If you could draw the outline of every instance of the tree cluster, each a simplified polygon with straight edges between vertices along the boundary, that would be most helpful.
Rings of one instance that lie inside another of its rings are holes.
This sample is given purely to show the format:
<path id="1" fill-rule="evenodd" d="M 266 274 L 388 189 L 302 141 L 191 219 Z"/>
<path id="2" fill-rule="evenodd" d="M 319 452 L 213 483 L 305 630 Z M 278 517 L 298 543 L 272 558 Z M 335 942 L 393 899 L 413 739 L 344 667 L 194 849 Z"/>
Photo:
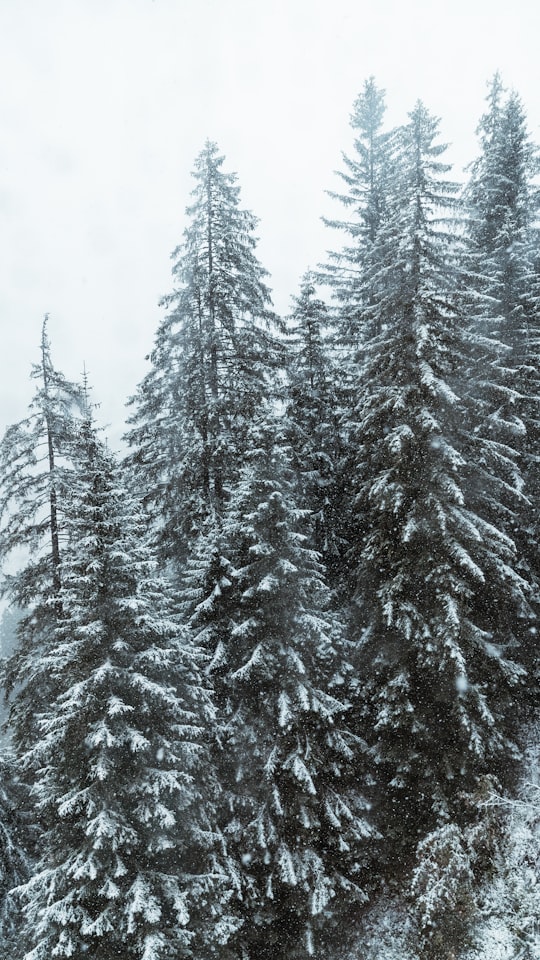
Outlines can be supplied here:
<path id="1" fill-rule="evenodd" d="M 7 430 L 0 448 L 0 552 L 24 558 L 3 582 L 17 622 L 1 676 L 8 706 L 0 791 L 0 936 L 12 960 L 84 957 L 100 960 L 177 960 L 199 956 L 231 960 L 299 960 L 354 951 L 363 958 L 436 960 L 537 954 L 540 917 L 537 877 L 537 623 L 539 600 L 540 290 L 538 165 L 520 100 L 494 77 L 478 132 L 481 146 L 463 187 L 452 181 L 435 119 L 419 101 L 402 127 L 386 130 L 384 94 L 370 78 L 353 107 L 354 150 L 340 175 L 344 246 L 302 281 L 289 318 L 277 317 L 256 248 L 256 219 L 241 207 L 239 186 L 211 141 L 197 158 L 184 238 L 173 254 L 173 283 L 144 378 L 130 401 L 126 457 L 114 457 L 94 422 L 87 383 L 71 383 L 53 366 L 45 321 L 29 417 Z"/>

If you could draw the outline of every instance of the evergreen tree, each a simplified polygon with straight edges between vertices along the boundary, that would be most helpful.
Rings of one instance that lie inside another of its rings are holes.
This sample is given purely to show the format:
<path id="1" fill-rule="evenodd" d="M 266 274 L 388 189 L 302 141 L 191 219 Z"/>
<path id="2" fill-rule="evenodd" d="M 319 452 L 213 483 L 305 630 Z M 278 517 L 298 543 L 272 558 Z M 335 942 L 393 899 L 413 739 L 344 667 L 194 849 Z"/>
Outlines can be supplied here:
<path id="1" fill-rule="evenodd" d="M 420 957 L 436 958 L 436 960 L 452 960 L 471 944 L 473 926 L 477 918 L 477 908 L 475 892 L 474 849 L 469 835 L 472 831 L 463 830 L 455 823 L 446 823 L 430 833 L 420 842 L 417 852 L 417 859 L 410 886 L 411 908 L 415 921 L 413 943 Z"/>
<path id="2" fill-rule="evenodd" d="M 329 320 L 327 308 L 323 301 L 317 298 L 313 278 L 308 275 L 303 280 L 291 319 L 288 371 L 287 435 L 291 448 L 293 465 L 298 478 L 300 504 L 311 512 L 313 535 L 313 544 L 322 557 L 330 583 L 336 586 L 341 572 L 339 561 L 343 537 L 341 527 L 341 486 L 338 480 L 340 462 L 344 454 L 338 415 L 339 396 L 336 384 L 337 370 L 327 339 L 326 330 Z"/>
<path id="3" fill-rule="evenodd" d="M 471 166 L 471 174 L 466 193 L 470 217 L 468 224 L 479 266 L 486 268 L 478 271 L 476 278 L 478 286 L 490 301 L 484 319 L 493 322 L 511 341 L 510 346 L 519 348 L 526 311 L 532 307 L 528 297 L 531 292 L 530 233 L 536 212 L 532 178 L 537 169 L 536 155 L 528 133 L 523 106 L 517 93 L 506 94 L 497 74 L 491 82 L 488 99 L 488 110 L 481 119 L 478 130 L 482 153 Z"/>
<path id="4" fill-rule="evenodd" d="M 224 793 L 224 824 L 230 850 L 242 868 L 242 899 L 238 911 L 244 922 L 235 941 L 237 954 L 251 957 L 302 956 L 314 952 L 314 934 L 363 900 L 367 861 L 373 856 L 373 831 L 366 817 L 366 805 L 358 781 L 363 761 L 363 745 L 347 730 L 345 705 L 332 692 L 330 682 L 343 683 L 343 678 L 333 676 L 337 668 L 346 669 L 339 629 L 327 610 L 328 600 L 317 555 L 309 549 L 299 527 L 303 514 L 294 503 L 291 472 L 283 452 L 266 427 L 262 427 L 232 496 L 220 532 L 213 526 L 189 565 L 184 594 L 198 642 L 213 655 L 211 667 L 220 719 L 221 782 Z"/>
<path id="5" fill-rule="evenodd" d="M 13 890 L 28 879 L 30 864 L 30 856 L 26 845 L 28 829 L 21 815 L 23 791 L 16 778 L 12 758 L 5 754 L 0 758 L 0 947 L 4 956 L 13 956 L 20 925 L 19 903 Z"/>
<path id="6" fill-rule="evenodd" d="M 37 774 L 33 792 L 43 825 L 38 871 L 24 888 L 27 960 L 85 954 L 101 960 L 117 957 L 157 960 L 190 956 L 227 937 L 227 920 L 220 916 L 218 887 L 224 876 L 215 859 L 217 839 L 209 821 L 212 775 L 204 745 L 205 726 L 212 721 L 212 708 L 201 676 L 200 655 L 169 616 L 164 584 L 155 578 L 155 561 L 145 542 L 145 516 L 128 492 L 114 458 L 103 448 L 87 418 L 73 446 L 74 468 L 70 484 L 61 568 L 60 609 L 54 631 L 54 641 L 41 656 L 41 667 L 55 679 L 55 697 L 38 716 L 41 739 L 22 759 Z"/>
<path id="7" fill-rule="evenodd" d="M 373 276 L 365 269 L 371 257 L 377 254 L 376 240 L 387 217 L 395 164 L 395 132 L 383 131 L 383 122 L 386 109 L 384 92 L 378 87 L 371 76 L 364 84 L 363 91 L 356 100 L 351 118 L 351 125 L 355 133 L 354 156 L 342 155 L 346 170 L 337 172 L 345 185 L 345 192 L 330 192 L 330 196 L 342 203 L 351 212 L 347 220 L 326 220 L 328 225 L 347 234 L 353 243 L 336 253 L 331 253 L 330 262 L 322 276 L 329 282 L 335 295 L 346 307 L 341 313 L 338 334 L 341 342 L 347 345 L 350 360 L 363 340 L 364 314 L 370 302 L 370 291 L 363 284 Z"/>
<path id="8" fill-rule="evenodd" d="M 466 263 L 471 275 L 468 307 L 472 316 L 473 336 L 480 330 L 488 343 L 480 343 L 476 375 L 469 380 L 470 401 L 477 409 L 478 431 L 481 437 L 485 475 L 496 474 L 500 480 L 499 501 L 495 512 L 480 483 L 468 493 L 475 498 L 475 508 L 517 540 L 522 565 L 527 577 L 538 581 L 540 570 L 538 558 L 538 460 L 540 453 L 540 322 L 540 290 L 535 274 L 535 260 L 538 243 L 538 203 L 533 178 L 538 169 L 538 162 L 527 131 L 523 108 L 516 93 L 506 94 L 497 74 L 490 85 L 487 110 L 479 125 L 481 154 L 472 166 L 466 194 L 469 213 L 469 240 Z M 535 662 L 534 633 L 531 644 L 530 624 L 526 619 L 523 626 L 521 659 L 531 668 Z"/>
<path id="9" fill-rule="evenodd" d="M 465 408 L 453 388 L 458 370 L 469 362 L 469 347 L 458 310 L 455 238 L 447 222 L 454 209 L 457 188 L 446 177 L 448 168 L 440 159 L 445 148 L 436 142 L 437 123 L 419 102 L 399 136 L 399 158 L 387 215 L 375 241 L 377 249 L 365 283 L 374 293 L 365 321 L 363 381 L 358 386 L 352 417 L 351 442 L 358 452 L 352 481 L 356 495 L 351 520 L 356 537 L 349 555 L 356 573 L 358 661 L 362 681 L 363 726 L 377 751 L 381 784 L 379 815 L 388 844 L 389 867 L 393 875 L 414 860 L 416 845 L 428 833 L 449 821 L 461 825 L 474 817 L 474 801 L 464 805 L 463 797 L 475 795 L 481 775 L 500 768 L 516 752 L 509 738 L 511 722 L 509 706 L 522 673 L 511 660 L 517 619 L 527 610 L 527 586 L 516 571 L 515 548 L 506 534 L 470 509 L 463 492 L 464 475 L 474 475 L 475 464 L 465 459 L 468 421 Z M 489 595 L 497 597 L 488 628 L 480 605 Z M 491 478 L 489 493 L 495 500 L 499 481 Z"/>
<path id="10" fill-rule="evenodd" d="M 81 415 L 82 393 L 80 387 L 67 379 L 52 364 L 45 317 L 41 342 L 41 363 L 33 367 L 32 376 L 38 383 L 28 417 L 7 429 L 0 445 L 0 555 L 4 564 L 11 555 L 20 568 L 18 572 L 5 575 L 2 590 L 13 606 L 22 611 L 17 628 L 18 645 L 16 655 L 8 658 L 4 676 L 4 684 L 7 694 L 17 687 L 18 693 L 12 714 L 16 750 L 26 750 L 36 735 L 34 717 L 41 707 L 47 705 L 51 679 L 40 670 L 39 650 L 50 640 L 59 610 L 61 551 L 63 532 L 64 492 L 69 471 L 70 444 L 77 420 Z"/>
<path id="11" fill-rule="evenodd" d="M 0 663 L 8 657 L 13 651 L 17 642 L 17 630 L 21 617 L 21 613 L 15 609 L 7 606 L 0 617 Z M 7 705 L 0 700 L 0 741 L 4 738 L 9 741 L 9 736 L 6 726 L 8 715 Z"/>
<path id="12" fill-rule="evenodd" d="M 152 366 L 132 401 L 135 406 L 129 438 L 143 491 L 159 516 L 161 546 L 165 556 L 184 557 L 190 536 L 210 514 L 220 514 L 249 442 L 250 422 L 269 394 L 269 374 L 274 373 L 281 356 L 270 329 L 276 320 L 270 309 L 270 294 L 265 282 L 266 273 L 256 257 L 255 218 L 240 207 L 236 176 L 222 172 L 223 160 L 215 144 L 208 141 L 195 163 L 193 201 L 186 211 L 189 221 L 182 244 L 173 252 L 173 275 L 179 287 L 162 302 L 170 311 L 160 326 L 151 358 Z"/>
<path id="13" fill-rule="evenodd" d="M 476 949 L 472 955 L 479 960 L 490 960 L 495 955 L 535 960 L 540 950 L 540 793 L 539 772 L 538 725 L 534 723 L 524 735 L 524 740 L 528 741 L 522 773 L 516 795 L 510 798 L 492 791 L 486 801 L 486 813 L 496 814 L 502 819 L 504 838 L 493 858 L 492 875 L 481 891 L 482 919 L 478 926 Z"/>
<path id="14" fill-rule="evenodd" d="M 355 102 L 350 124 L 355 132 L 354 153 L 351 157 L 343 156 L 345 171 L 338 171 L 346 190 L 329 194 L 344 206 L 347 212 L 347 220 L 326 220 L 329 226 L 345 233 L 348 243 L 338 252 L 330 253 L 329 263 L 321 270 L 320 279 L 330 286 L 336 305 L 330 317 L 335 348 L 336 404 L 340 438 L 345 454 L 338 460 L 334 493 L 341 520 L 340 539 L 340 554 L 336 568 L 336 584 L 348 600 L 354 590 L 354 573 L 347 552 L 358 540 L 358 533 L 352 522 L 355 492 L 352 479 L 357 471 L 360 453 L 357 441 L 355 410 L 359 386 L 366 380 L 366 342 L 374 331 L 379 332 L 380 316 L 376 305 L 385 283 L 379 238 L 389 216 L 393 184 L 395 179 L 397 131 L 384 131 L 385 95 L 372 77 L 366 81 L 362 92 Z"/>

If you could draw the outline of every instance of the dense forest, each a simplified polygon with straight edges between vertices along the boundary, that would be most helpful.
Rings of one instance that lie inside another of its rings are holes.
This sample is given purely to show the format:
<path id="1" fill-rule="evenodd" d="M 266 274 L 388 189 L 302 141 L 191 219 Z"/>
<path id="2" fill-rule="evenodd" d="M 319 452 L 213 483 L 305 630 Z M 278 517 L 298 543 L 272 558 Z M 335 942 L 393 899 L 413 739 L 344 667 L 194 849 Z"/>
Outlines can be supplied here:
<path id="1" fill-rule="evenodd" d="M 540 598 L 540 273 L 538 159 L 520 99 L 494 76 L 478 129 L 478 153 L 463 185 L 453 182 L 436 120 L 419 101 L 401 127 L 386 127 L 384 92 L 369 78 L 353 107 L 354 149 L 343 160 L 336 196 L 344 217 L 329 224 L 344 243 L 300 282 L 289 318 L 277 317 L 257 249 L 257 219 L 242 207 L 239 186 L 215 143 L 207 142 L 196 160 L 184 234 L 173 256 L 173 278 L 144 378 L 129 401 L 125 453 L 116 457 L 96 425 L 90 384 L 68 380 L 54 365 L 46 320 L 34 373 L 35 393 L 27 418 L 7 429 L 0 448 L 0 542 L 7 602 L 1 629 L 5 704 L 0 764 L 0 955 L 8 960 L 191 960 L 306 960 L 311 956 L 340 960 L 537 960 L 540 955 L 540 810 L 537 627 Z"/>

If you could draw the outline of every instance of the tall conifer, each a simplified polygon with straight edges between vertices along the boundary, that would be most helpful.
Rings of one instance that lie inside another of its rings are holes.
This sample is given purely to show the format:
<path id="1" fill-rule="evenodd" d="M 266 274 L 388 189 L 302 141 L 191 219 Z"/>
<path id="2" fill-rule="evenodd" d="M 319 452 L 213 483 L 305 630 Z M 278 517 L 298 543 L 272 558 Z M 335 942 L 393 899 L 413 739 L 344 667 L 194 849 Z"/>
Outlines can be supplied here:
<path id="1" fill-rule="evenodd" d="M 313 278 L 308 275 L 303 279 L 299 295 L 294 301 L 289 344 L 286 419 L 286 430 L 291 449 L 293 465 L 297 476 L 300 504 L 310 512 L 314 548 L 321 554 L 331 586 L 337 586 L 342 572 L 340 560 L 343 551 L 344 533 L 341 528 L 343 508 L 343 496 L 340 470 L 345 452 L 340 423 L 340 392 L 337 382 L 339 363 L 330 346 L 328 328 L 330 317 L 325 303 L 317 296 Z"/>
<path id="2" fill-rule="evenodd" d="M 356 536 L 348 555 L 356 573 L 357 633 L 366 729 L 378 753 L 381 782 L 380 814 L 393 864 L 406 864 L 426 832 L 451 819 L 460 823 L 464 815 L 463 796 L 475 794 L 485 773 L 500 769 L 504 758 L 511 756 L 509 703 L 522 674 L 512 660 L 516 623 L 527 610 L 527 585 L 517 572 L 513 540 L 470 507 L 464 495 L 465 480 L 483 467 L 468 459 L 467 427 L 476 438 L 467 408 L 455 389 L 460 369 L 469 364 L 469 342 L 459 310 L 457 251 L 451 220 L 458 190 L 447 178 L 448 167 L 441 160 L 445 148 L 437 143 L 437 123 L 419 102 L 396 139 L 396 167 L 386 215 L 378 233 L 362 285 L 371 291 L 364 313 L 364 367 L 351 416 L 351 443 L 356 451 L 352 523 Z M 488 589 L 498 599 L 488 628 L 482 609 Z M 499 478 L 490 479 L 490 496 L 497 497 Z"/>
<path id="3" fill-rule="evenodd" d="M 329 315 L 334 344 L 334 361 L 337 417 L 343 454 L 337 461 L 334 496 L 340 516 L 339 552 L 335 578 L 341 593 L 349 596 L 354 589 L 354 572 L 347 553 L 359 539 L 353 518 L 354 485 L 352 479 L 358 470 L 358 460 L 362 455 L 355 437 L 355 408 L 359 389 L 365 378 L 366 342 L 380 323 L 377 297 L 385 283 L 384 272 L 380 273 L 382 249 L 378 239 L 388 218 L 395 172 L 396 132 L 384 130 L 385 94 L 371 77 L 365 83 L 361 93 L 355 102 L 350 123 L 355 134 L 354 151 L 351 156 L 343 155 L 344 170 L 338 172 L 344 189 L 329 194 L 343 205 L 347 219 L 334 219 L 326 221 L 330 227 L 341 231 L 347 237 L 343 249 L 330 253 L 327 265 L 321 268 L 320 279 L 330 287 L 336 304 Z"/>
<path id="4" fill-rule="evenodd" d="M 0 950 L 4 956 L 14 956 L 20 931 L 21 922 L 18 898 L 14 890 L 28 879 L 31 861 L 30 846 L 31 827 L 25 819 L 22 808 L 26 806 L 26 798 L 16 774 L 12 757 L 5 752 L 0 758 Z"/>
<path id="5" fill-rule="evenodd" d="M 64 534 L 65 495 L 70 467 L 71 443 L 82 408 L 82 391 L 78 385 L 68 380 L 52 364 L 46 317 L 42 327 L 41 362 L 32 368 L 32 378 L 38 382 L 28 417 L 7 429 L 0 445 L 0 555 L 4 564 L 8 558 L 14 558 L 15 573 L 6 573 L 2 586 L 3 594 L 23 612 L 17 627 L 18 644 L 16 651 L 8 660 L 4 674 L 6 692 L 17 689 L 17 698 L 12 711 L 12 730 L 16 750 L 26 751 L 36 735 L 34 720 L 37 711 L 49 701 L 51 679 L 40 668 L 40 653 L 50 642 L 60 607 L 62 545 Z"/>
<path id="6" fill-rule="evenodd" d="M 213 527 L 188 569 L 185 590 L 191 625 L 198 642 L 212 654 L 211 673 L 214 679 L 220 729 L 224 827 L 231 853 L 241 865 L 243 898 L 238 911 L 244 922 L 236 941 L 238 952 L 251 957 L 302 956 L 313 952 L 322 929 L 363 901 L 368 878 L 366 867 L 373 855 L 374 832 L 369 821 L 360 773 L 364 763 L 364 745 L 347 727 L 347 706 L 339 699 L 346 665 L 340 628 L 328 609 L 328 594 L 316 553 L 309 548 L 301 528 L 305 513 L 295 505 L 290 465 L 285 452 L 266 425 L 252 432 L 252 448 L 226 511 L 219 535 Z"/>
<path id="7" fill-rule="evenodd" d="M 481 154 L 471 166 L 471 176 L 465 193 L 468 210 L 468 241 L 466 262 L 470 275 L 468 310 L 472 319 L 472 339 L 480 332 L 485 339 L 479 346 L 480 369 L 467 385 L 471 403 L 475 408 L 486 476 L 497 475 L 500 492 L 495 502 L 488 495 L 493 484 L 477 484 L 468 494 L 476 501 L 476 509 L 516 540 L 524 574 L 535 582 L 537 594 L 540 574 L 538 551 L 538 466 L 540 450 L 540 291 L 535 263 L 538 245 L 538 198 L 533 179 L 538 169 L 538 159 L 529 136 L 522 104 L 516 93 L 506 93 L 497 74 L 490 84 L 487 109 L 478 126 Z M 520 633 L 521 651 L 517 654 L 529 668 L 534 670 L 536 641 L 529 617 L 524 619 Z"/>
<path id="8" fill-rule="evenodd" d="M 148 960 L 190 956 L 226 936 L 217 888 L 224 878 L 216 859 L 217 840 L 211 825 L 212 773 L 204 745 L 206 724 L 212 720 L 212 708 L 201 675 L 198 653 L 169 616 L 164 584 L 155 578 L 155 561 L 146 543 L 144 515 L 127 489 L 113 457 L 101 445 L 89 420 L 85 419 L 73 447 L 73 472 L 69 488 L 62 563 L 61 612 L 57 617 L 53 643 L 41 657 L 45 671 L 55 679 L 55 696 L 38 717 L 41 738 L 22 759 L 36 772 L 33 792 L 43 825 L 38 871 L 24 888 L 27 958 L 69 957 L 87 952 L 98 960 L 119 956 Z"/>
<path id="9" fill-rule="evenodd" d="M 133 426 L 129 438 L 143 491 L 158 509 L 161 547 L 166 556 L 185 556 L 188 540 L 209 515 L 220 514 L 249 442 L 249 423 L 269 394 L 271 374 L 275 376 L 278 352 L 271 330 L 276 318 L 272 312 L 266 273 L 256 257 L 255 216 L 241 208 L 236 176 L 222 171 L 224 159 L 215 144 L 208 141 L 195 162 L 193 200 L 186 210 L 188 221 L 183 241 L 173 253 L 173 274 L 178 288 L 162 302 L 169 310 L 157 333 L 155 349 L 150 357 L 152 366 L 134 398 Z"/>

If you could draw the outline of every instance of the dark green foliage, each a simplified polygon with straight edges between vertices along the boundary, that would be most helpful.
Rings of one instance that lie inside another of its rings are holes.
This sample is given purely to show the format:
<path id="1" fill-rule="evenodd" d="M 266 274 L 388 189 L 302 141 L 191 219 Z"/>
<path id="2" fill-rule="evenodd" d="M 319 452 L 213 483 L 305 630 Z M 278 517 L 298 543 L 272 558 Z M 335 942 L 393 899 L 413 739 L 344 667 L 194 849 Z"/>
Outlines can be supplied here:
<path id="1" fill-rule="evenodd" d="M 461 830 L 456 823 L 447 823 L 426 836 L 420 842 L 417 851 L 417 859 L 410 888 L 411 912 L 415 920 L 414 941 L 419 957 L 437 960 L 452 960 L 471 943 L 471 931 L 477 916 L 476 888 L 474 870 L 475 861 L 474 830 Z"/>
<path id="2" fill-rule="evenodd" d="M 16 943 L 20 932 L 21 918 L 19 901 L 14 889 L 27 880 L 30 872 L 31 860 L 29 849 L 31 845 L 31 829 L 22 812 L 25 796 L 22 785 L 18 782 L 13 761 L 9 755 L 3 754 L 0 759 L 0 951 L 4 957 L 15 955 Z"/>
<path id="3" fill-rule="evenodd" d="M 339 456 L 336 462 L 333 494 L 339 532 L 339 553 L 335 581 L 345 607 L 355 589 L 355 569 L 347 552 L 358 544 L 360 535 L 354 521 L 355 478 L 362 454 L 358 439 L 356 412 L 358 392 L 366 382 L 366 342 L 369 336 L 381 331 L 377 295 L 384 290 L 385 274 L 381 261 L 385 248 L 377 241 L 389 217 L 393 182 L 396 172 L 396 132 L 384 132 L 385 94 L 370 77 L 354 105 L 350 123 L 355 133 L 353 157 L 343 156 L 345 170 L 338 173 L 345 186 L 344 192 L 330 194 L 345 206 L 348 219 L 328 221 L 328 225 L 345 233 L 348 242 L 340 251 L 331 253 L 328 265 L 321 269 L 320 279 L 330 287 L 337 304 L 329 316 L 333 344 L 334 414 L 338 422 Z"/>
<path id="4" fill-rule="evenodd" d="M 66 538 L 62 563 L 61 614 L 55 623 L 54 640 L 40 656 L 46 671 L 55 678 L 55 695 L 38 719 L 42 738 L 23 760 L 37 772 L 33 793 L 43 825 L 38 871 L 24 889 L 27 942 L 34 947 L 28 958 L 68 957 L 86 951 L 98 960 L 122 956 L 148 960 L 191 955 L 223 937 L 225 928 L 219 913 L 216 886 L 225 879 L 214 857 L 217 841 L 210 823 L 212 775 L 204 744 L 204 726 L 212 720 L 212 709 L 200 671 L 200 655 L 169 616 L 163 584 L 154 577 L 155 562 L 145 542 L 145 519 L 134 499 L 129 495 L 113 458 L 103 449 L 87 421 L 73 447 L 74 464 L 65 519 Z"/>
<path id="5" fill-rule="evenodd" d="M 468 309 L 473 319 L 471 335 L 478 343 L 476 353 L 483 370 L 468 385 L 471 405 L 476 409 L 478 442 L 472 454 L 482 466 L 485 477 L 496 477 L 499 487 L 496 505 L 485 493 L 486 484 L 482 481 L 469 490 L 479 512 L 517 541 L 523 575 L 533 582 L 538 595 L 540 571 L 538 552 L 538 482 L 540 402 L 540 302 L 536 263 L 538 243 L 538 197 L 533 178 L 538 171 L 538 159 L 529 137 L 522 105 L 516 93 L 506 94 L 497 75 L 489 86 L 488 109 L 479 126 L 481 153 L 473 165 L 466 193 L 469 214 L 466 264 L 471 274 Z M 521 648 L 518 656 L 529 669 L 535 669 L 536 632 L 530 633 L 531 621 L 525 618 L 519 631 Z M 529 683 L 533 702 L 538 689 Z"/>
<path id="6" fill-rule="evenodd" d="M 288 401 L 286 410 L 287 436 L 291 449 L 293 465 L 297 476 L 299 503 L 310 511 L 314 547 L 321 555 L 331 586 L 338 589 L 343 572 L 343 553 L 345 535 L 342 529 L 343 499 L 341 468 L 345 450 L 339 422 L 340 404 L 338 380 L 338 364 L 329 342 L 328 332 L 329 316 L 325 304 L 317 297 L 313 279 L 307 275 L 303 281 L 291 320 L 290 358 L 288 365 Z"/>
<path id="7" fill-rule="evenodd" d="M 276 320 L 270 308 L 270 294 L 265 282 L 266 273 L 256 258 L 255 217 L 240 208 L 236 176 L 222 172 L 223 159 L 214 144 L 208 141 L 195 163 L 193 201 L 186 211 L 189 222 L 183 242 L 173 253 L 176 290 L 162 302 L 170 311 L 158 330 L 155 348 L 150 357 L 152 367 L 132 401 L 135 406 L 129 438 L 138 479 L 160 516 L 155 518 L 163 551 L 168 556 L 184 558 L 190 538 L 209 515 L 220 514 L 248 444 L 251 419 L 269 395 L 272 374 L 275 378 L 280 353 L 270 329 Z"/>
<path id="8" fill-rule="evenodd" d="M 492 817 L 496 814 L 503 825 L 503 838 L 493 857 L 491 875 L 481 890 L 482 909 L 477 931 L 477 954 L 479 960 L 490 960 L 494 941 L 502 944 L 508 955 L 533 960 L 540 954 L 540 803 L 538 725 L 534 722 L 523 736 L 526 742 L 525 757 L 517 789 L 511 798 L 492 790 L 486 798 L 486 813 Z"/>
<path id="9" fill-rule="evenodd" d="M 419 103 L 396 139 L 394 182 L 363 284 L 373 292 L 365 307 L 362 378 L 357 385 L 350 430 L 353 498 L 351 524 L 356 534 L 348 556 L 356 572 L 358 662 L 362 681 L 358 719 L 379 756 L 379 822 L 387 841 L 388 870 L 393 874 L 413 862 L 418 841 L 444 822 L 474 820 L 474 810 L 463 805 L 463 794 L 474 793 L 480 775 L 500 768 L 516 752 L 509 739 L 511 728 L 509 705 L 519 689 L 521 671 L 512 660 L 516 622 L 528 612 L 527 585 L 517 573 L 515 547 L 507 536 L 469 506 L 463 489 L 477 465 L 468 460 L 466 426 L 472 429 L 469 410 L 455 391 L 456 372 L 470 360 L 456 290 L 456 243 L 449 218 L 455 206 L 456 187 L 445 178 L 448 168 L 440 161 L 444 148 L 436 143 L 437 123 Z M 497 597 L 488 628 L 483 608 L 487 586 Z M 492 478 L 487 492 L 495 503 L 499 480 Z"/>
<path id="10" fill-rule="evenodd" d="M 375 242 L 387 218 L 389 201 L 395 169 L 394 144 L 395 134 L 384 132 L 382 128 L 386 109 L 384 93 L 371 77 L 365 82 L 363 90 L 355 103 L 350 124 L 355 132 L 353 157 L 343 156 L 345 170 L 338 173 L 345 185 L 345 192 L 329 194 L 344 205 L 349 213 L 348 219 L 327 221 L 329 226 L 342 230 L 353 242 L 339 252 L 331 254 L 330 264 L 323 275 L 329 280 L 338 299 L 348 305 L 340 322 L 339 336 L 341 341 L 347 344 L 350 360 L 363 340 L 364 312 L 369 299 L 364 271 L 372 256 L 376 256 Z"/>
<path id="11" fill-rule="evenodd" d="M 245 922 L 237 937 L 237 950 L 250 956 L 303 956 L 314 951 L 313 936 L 332 915 L 343 915 L 353 902 L 362 902 L 373 831 L 366 817 L 366 805 L 357 781 L 364 764 L 364 746 L 347 730 L 346 707 L 329 688 L 336 666 L 346 671 L 339 628 L 328 611 L 328 600 L 317 555 L 308 548 L 300 527 L 303 513 L 295 506 L 291 483 L 292 475 L 283 451 L 264 428 L 253 436 L 253 447 L 230 502 L 220 533 L 203 542 L 188 575 L 186 591 L 197 641 L 213 654 L 212 667 L 221 722 L 221 770 L 226 802 L 224 828 L 243 875 L 243 899 L 238 909 Z M 206 574 L 200 561 L 207 555 Z"/>
<path id="12" fill-rule="evenodd" d="M 7 429 L 0 446 L 0 468 L 2 479 L 0 490 L 0 555 L 4 560 L 11 557 L 20 569 L 3 577 L 2 592 L 22 613 L 17 629 L 18 643 L 16 655 L 9 657 L 4 672 L 4 688 L 8 695 L 17 688 L 17 701 L 12 710 L 12 731 L 16 748 L 20 753 L 29 748 L 38 734 L 35 728 L 35 717 L 41 706 L 46 706 L 52 694 L 51 679 L 40 667 L 40 649 L 50 641 L 60 609 L 59 593 L 61 586 L 61 553 L 64 534 L 64 497 L 69 481 L 71 442 L 81 413 L 83 397 L 80 387 L 66 379 L 52 364 L 45 320 L 42 328 L 41 363 L 33 367 L 32 376 L 38 384 L 28 417 Z"/>

